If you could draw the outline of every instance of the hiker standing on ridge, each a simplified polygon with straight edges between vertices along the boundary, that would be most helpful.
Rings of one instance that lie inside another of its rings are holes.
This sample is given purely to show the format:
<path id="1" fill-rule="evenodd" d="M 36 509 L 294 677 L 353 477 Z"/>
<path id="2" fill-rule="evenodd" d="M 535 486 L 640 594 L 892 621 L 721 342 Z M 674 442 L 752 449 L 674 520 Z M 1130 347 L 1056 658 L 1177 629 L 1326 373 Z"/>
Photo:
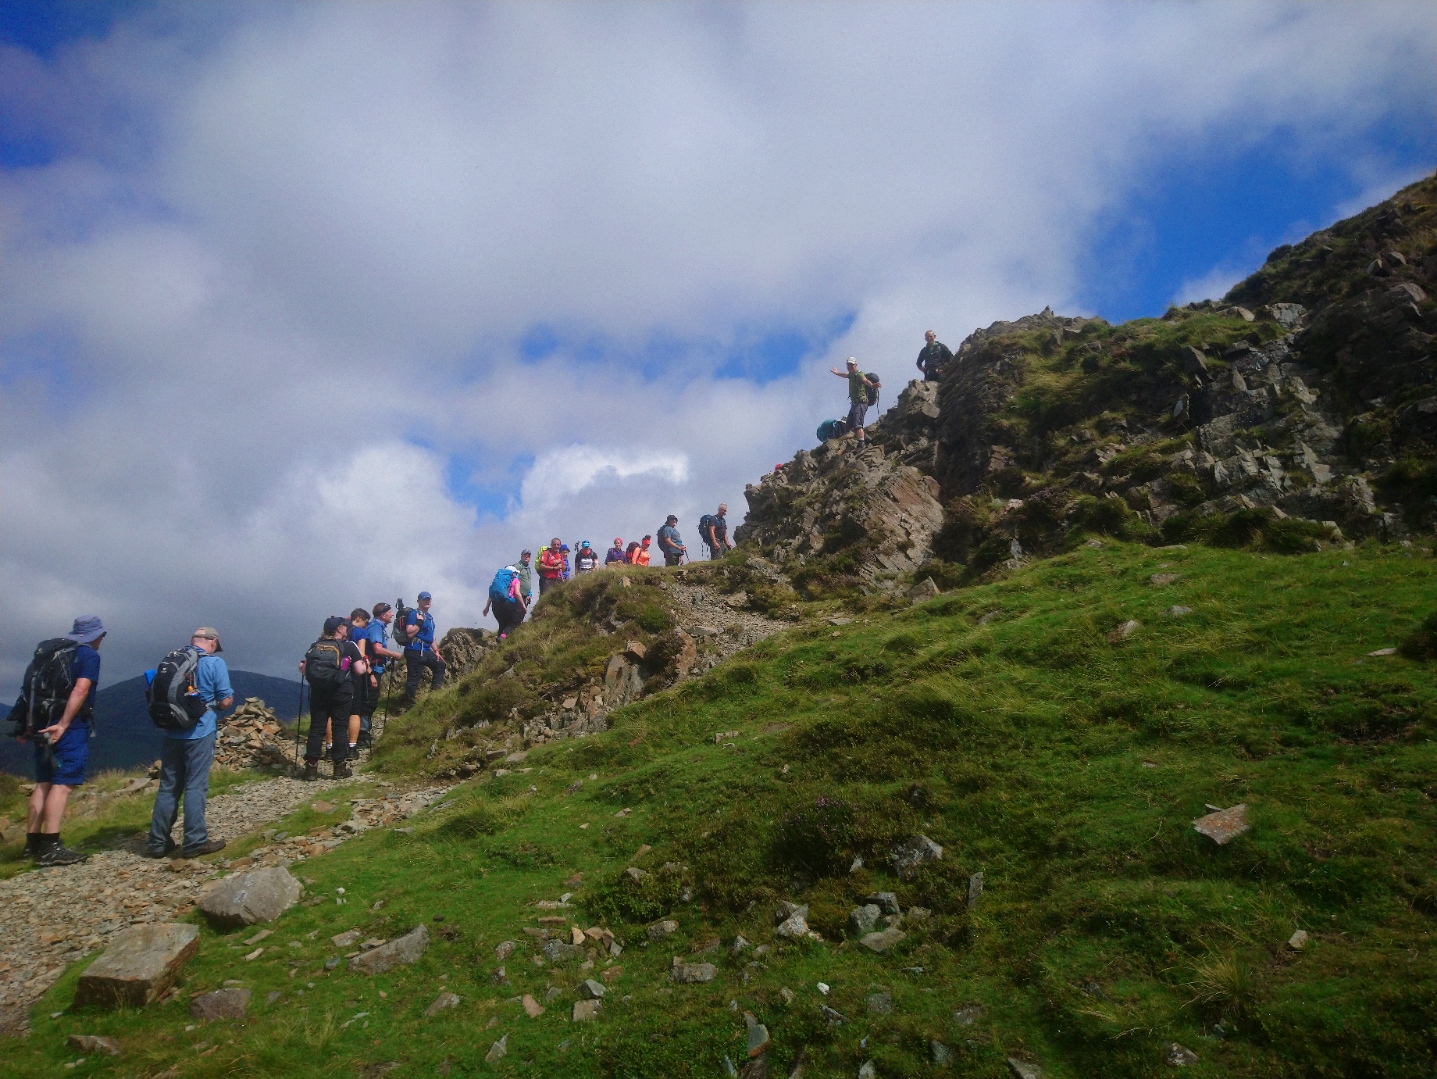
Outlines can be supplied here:
<path id="1" fill-rule="evenodd" d="M 951 350 L 944 344 L 938 341 L 933 330 L 925 332 L 925 345 L 918 355 L 917 366 L 924 374 L 924 381 L 934 382 L 939 381 L 944 368 L 953 357 Z"/>
<path id="2" fill-rule="evenodd" d="M 521 552 L 520 560 L 515 567 L 519 575 L 520 591 L 526 609 L 533 604 L 533 596 L 532 573 L 533 568 L 531 560 L 532 554 L 531 550 L 526 549 Z"/>
<path id="3" fill-rule="evenodd" d="M 849 357 L 846 364 L 847 370 L 831 369 L 831 374 L 848 379 L 850 406 L 847 421 L 849 429 L 855 431 L 860 449 L 866 445 L 864 426 L 864 418 L 869 401 L 868 390 L 878 388 L 878 383 L 871 379 L 858 369 L 858 361 L 853 357 Z"/>
<path id="4" fill-rule="evenodd" d="M 650 548 L 652 537 L 646 534 L 642 538 L 634 552 L 633 563 L 639 566 L 648 566 L 650 563 Z"/>
<path id="5" fill-rule="evenodd" d="M 574 569 L 576 574 L 592 572 L 599 565 L 597 552 L 591 547 L 590 541 L 584 540 L 580 544 L 575 556 L 575 562 Z"/>
<path id="6" fill-rule="evenodd" d="M 17 725 L 16 738 L 34 742 L 36 782 L 27 806 L 27 835 L 24 853 L 41 867 L 63 866 L 84 862 L 87 856 L 62 846 L 59 831 L 71 789 L 84 783 L 95 693 L 100 671 L 99 649 L 106 632 L 98 615 L 75 618 L 70 635 L 40 642 L 25 672 L 22 692 L 8 715 Z"/>
<path id="7" fill-rule="evenodd" d="M 493 578 L 486 603 L 482 613 L 488 615 L 492 608 L 499 630 L 499 639 L 504 640 L 524 619 L 527 613 L 527 604 L 522 596 L 519 572 L 517 566 L 509 566 L 500 569 Z"/>
<path id="8" fill-rule="evenodd" d="M 154 803 L 146 853 L 150 858 L 163 858 L 174 853 L 177 847 L 170 836 L 183 799 L 183 843 L 178 847 L 180 858 L 191 858 L 214 853 L 226 847 L 223 839 L 210 839 L 205 818 L 209 773 L 213 762 L 217 739 L 218 712 L 231 706 L 234 695 L 225 661 L 216 654 L 223 650 L 217 630 L 206 625 L 193 632 L 189 647 L 201 653 L 194 669 L 193 687 L 207 705 L 204 715 L 187 729 L 166 730 L 162 742 L 159 787 Z"/>
<path id="9" fill-rule="evenodd" d="M 605 567 L 618 563 L 625 563 L 627 559 L 621 537 L 614 537 L 613 545 L 606 553 L 604 560 Z"/>
<path id="10" fill-rule="evenodd" d="M 665 525 L 658 530 L 657 541 L 660 549 L 664 556 L 666 566 L 675 566 L 680 564 L 687 551 L 676 528 L 678 518 L 673 513 L 667 516 Z"/>
<path id="11" fill-rule="evenodd" d="M 561 541 L 555 536 L 547 547 L 541 548 L 538 562 L 539 588 L 541 597 L 562 580 L 565 567 L 563 554 L 560 549 Z"/>
<path id="12" fill-rule="evenodd" d="M 726 504 L 720 504 L 715 515 L 704 515 L 700 520 L 700 540 L 710 549 L 710 560 L 720 560 L 733 547 L 727 540 Z"/>
<path id="13" fill-rule="evenodd" d="M 436 649 L 434 617 L 428 612 L 433 602 L 429 591 L 422 591 L 417 598 L 417 609 L 410 611 L 405 620 L 408 643 L 405 648 L 405 658 L 407 666 L 407 680 L 403 703 L 407 706 L 414 703 L 423 673 L 427 668 L 430 672 L 430 691 L 437 690 L 443 685 L 445 677 L 445 662 Z"/>
<path id="14" fill-rule="evenodd" d="M 372 616 L 366 628 L 366 645 L 364 649 L 366 661 L 370 667 L 373 691 L 372 703 L 367 712 L 361 710 L 361 722 L 358 745 L 361 749 L 373 746 L 372 717 L 379 701 L 379 685 L 386 671 L 388 662 L 403 658 L 403 651 L 389 647 L 388 627 L 394 618 L 393 608 L 388 603 L 380 601 L 372 608 Z"/>
<path id="15" fill-rule="evenodd" d="M 349 617 L 348 639 L 364 660 L 364 670 L 353 673 L 354 687 L 348 731 L 349 758 L 357 759 L 362 734 L 366 727 L 366 714 L 371 717 L 378 702 L 378 679 L 374 676 L 368 638 L 369 612 L 356 606 Z"/>

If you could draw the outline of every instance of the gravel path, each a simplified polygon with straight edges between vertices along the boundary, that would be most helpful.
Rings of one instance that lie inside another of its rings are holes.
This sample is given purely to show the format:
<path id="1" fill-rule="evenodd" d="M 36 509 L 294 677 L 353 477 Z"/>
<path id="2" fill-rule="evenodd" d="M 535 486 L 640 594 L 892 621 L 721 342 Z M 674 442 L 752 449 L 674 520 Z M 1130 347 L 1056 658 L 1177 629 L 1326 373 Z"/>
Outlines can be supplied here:
<path id="1" fill-rule="evenodd" d="M 227 872 L 255 865 L 288 864 L 321 854 L 362 831 L 410 816 L 442 797 L 449 787 L 403 792 L 384 782 L 379 797 L 350 799 L 352 817 L 304 836 L 264 835 L 271 843 L 234 862 L 158 860 L 143 856 L 145 839 L 135 836 L 79 865 L 31 871 L 0 883 L 0 1033 L 24 1033 L 31 1005 L 51 987 L 71 963 L 105 946 L 113 935 L 132 925 L 173 919 L 189 911 L 211 884 Z M 265 778 L 209 800 L 206 817 L 211 836 L 232 841 L 250 835 L 308 801 L 338 813 L 340 806 L 322 801 L 325 793 L 344 785 L 373 782 L 370 775 L 358 775 L 348 780 L 305 782 L 288 777 Z"/>
<path id="2" fill-rule="evenodd" d="M 790 626 L 790 623 L 769 618 L 750 610 L 730 606 L 727 601 L 734 598 L 705 586 L 683 582 L 664 583 L 680 614 L 679 626 L 701 643 L 703 655 L 694 673 L 714 666 L 729 656 Z"/>

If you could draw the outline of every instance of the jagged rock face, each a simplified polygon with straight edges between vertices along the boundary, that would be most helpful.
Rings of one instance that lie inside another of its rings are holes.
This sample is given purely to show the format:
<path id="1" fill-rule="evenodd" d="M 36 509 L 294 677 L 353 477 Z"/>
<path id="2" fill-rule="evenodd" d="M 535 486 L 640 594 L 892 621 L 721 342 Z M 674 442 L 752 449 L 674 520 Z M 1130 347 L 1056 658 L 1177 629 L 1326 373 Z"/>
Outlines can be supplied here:
<path id="1" fill-rule="evenodd" d="M 914 381 L 901 393 L 895 408 L 867 428 L 870 446 L 860 454 L 852 438 L 833 439 L 812 451 L 801 451 L 789 464 L 764 476 L 760 483 L 745 488 L 750 511 L 736 533 L 739 542 L 753 542 L 775 562 L 805 561 L 819 555 L 851 550 L 858 562 L 856 574 L 868 586 L 879 586 L 917 568 L 931 556 L 932 537 L 943 521 L 938 484 L 931 476 L 936 446 L 937 384 Z"/>

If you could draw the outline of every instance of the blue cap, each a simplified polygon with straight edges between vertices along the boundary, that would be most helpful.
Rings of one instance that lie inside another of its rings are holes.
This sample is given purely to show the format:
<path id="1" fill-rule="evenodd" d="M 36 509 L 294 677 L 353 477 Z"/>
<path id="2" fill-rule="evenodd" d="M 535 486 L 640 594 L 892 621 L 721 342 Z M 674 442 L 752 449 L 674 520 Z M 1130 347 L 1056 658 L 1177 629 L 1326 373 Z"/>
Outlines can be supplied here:
<path id="1" fill-rule="evenodd" d="M 418 596 L 418 600 L 427 600 L 432 599 L 431 594 L 427 591 L 421 591 Z"/>
<path id="2" fill-rule="evenodd" d="M 560 550 L 563 552 L 568 552 L 570 549 L 568 545 L 565 543 L 561 545 Z"/>
<path id="3" fill-rule="evenodd" d="M 581 542 L 580 546 L 583 548 L 590 548 L 590 541 L 585 540 Z"/>
<path id="4" fill-rule="evenodd" d="M 81 644 L 90 644 L 107 633 L 99 616 L 81 616 L 74 620 L 71 633 L 65 636 L 69 639 Z"/>

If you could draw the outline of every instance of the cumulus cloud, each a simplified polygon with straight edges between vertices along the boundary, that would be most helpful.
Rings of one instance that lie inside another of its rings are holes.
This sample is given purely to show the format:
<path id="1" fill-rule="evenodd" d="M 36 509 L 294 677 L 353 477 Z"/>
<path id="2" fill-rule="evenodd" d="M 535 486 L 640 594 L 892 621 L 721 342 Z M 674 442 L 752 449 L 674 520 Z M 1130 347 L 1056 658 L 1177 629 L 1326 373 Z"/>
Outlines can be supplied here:
<path id="1" fill-rule="evenodd" d="M 1365 153 L 1364 133 L 1381 120 L 1431 114 L 1434 31 L 1427 5 L 512 5 L 319 4 L 145 8 L 101 40 L 70 43 L 48 61 L 0 48 L 0 107 L 11 130 L 50 141 L 49 164 L 0 171 L 0 373 L 4 382 L 0 467 L 0 683 L 13 686 L 33 638 L 86 607 L 113 621 L 116 676 L 132 673 L 199 620 L 223 625 L 234 664 L 286 671 L 322 615 L 429 587 L 444 622 L 474 624 L 491 570 L 553 534 L 591 538 L 652 532 L 668 511 L 688 522 L 723 500 L 740 516 L 743 484 L 811 441 L 818 420 L 842 410 L 842 391 L 825 367 L 854 353 L 897 394 L 930 325 L 954 346 L 972 327 L 1071 298 L 1087 227 L 1165 156 L 1252 144 L 1283 130 L 1295 154 Z M 722 374 L 723 362 L 758 326 L 815 341 L 809 353 L 757 379 Z"/>

